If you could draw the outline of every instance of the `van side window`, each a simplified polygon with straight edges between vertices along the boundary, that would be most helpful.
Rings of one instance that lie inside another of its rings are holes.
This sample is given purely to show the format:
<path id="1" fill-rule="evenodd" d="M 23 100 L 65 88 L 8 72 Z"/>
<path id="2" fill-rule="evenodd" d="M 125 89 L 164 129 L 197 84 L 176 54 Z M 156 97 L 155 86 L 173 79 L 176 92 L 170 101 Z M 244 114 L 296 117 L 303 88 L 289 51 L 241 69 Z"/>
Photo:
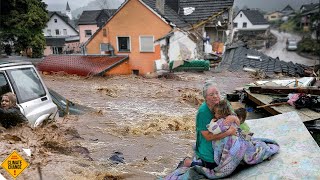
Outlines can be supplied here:
<path id="1" fill-rule="evenodd" d="M 13 84 L 13 88 L 14 88 L 17 95 L 18 103 L 22 103 L 39 98 L 40 98 L 46 95 L 46 92 L 37 74 L 33 68 L 23 68 L 21 69 L 17 69 L 7 70 L 10 79 L 12 79 Z"/>
<path id="2" fill-rule="evenodd" d="M 6 93 L 9 92 L 11 92 L 8 81 L 7 80 L 4 74 L 5 73 L 0 73 L 0 96 L 1 96 Z"/>

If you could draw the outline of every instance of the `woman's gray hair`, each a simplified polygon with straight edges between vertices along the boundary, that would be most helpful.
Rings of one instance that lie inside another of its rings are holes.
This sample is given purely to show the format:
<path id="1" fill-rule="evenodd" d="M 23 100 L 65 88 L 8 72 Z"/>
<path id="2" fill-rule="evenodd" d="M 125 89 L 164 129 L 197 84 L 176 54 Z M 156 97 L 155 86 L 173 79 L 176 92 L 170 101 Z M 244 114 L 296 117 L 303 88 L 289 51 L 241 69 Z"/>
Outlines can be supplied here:
<path id="1" fill-rule="evenodd" d="M 216 87 L 216 83 L 212 81 L 206 81 L 203 87 L 203 96 L 205 100 L 206 98 L 208 89 L 211 87 Z"/>

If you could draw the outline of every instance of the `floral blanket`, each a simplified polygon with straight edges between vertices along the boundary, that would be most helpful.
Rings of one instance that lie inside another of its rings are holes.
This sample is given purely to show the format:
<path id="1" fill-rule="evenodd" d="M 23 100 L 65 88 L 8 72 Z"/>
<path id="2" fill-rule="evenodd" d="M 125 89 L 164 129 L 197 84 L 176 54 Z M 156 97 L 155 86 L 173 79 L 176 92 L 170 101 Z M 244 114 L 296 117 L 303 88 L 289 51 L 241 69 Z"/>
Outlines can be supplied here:
<path id="1" fill-rule="evenodd" d="M 204 179 L 202 178 L 215 179 L 225 177 L 231 174 L 238 166 L 242 161 L 246 164 L 252 165 L 260 163 L 275 154 L 279 151 L 279 145 L 274 141 L 269 139 L 263 138 L 253 138 L 249 139 L 244 137 L 240 129 L 238 129 L 238 136 L 229 136 L 222 139 L 218 141 L 213 142 L 214 154 L 214 161 L 219 165 L 212 170 L 199 166 L 189 167 L 182 167 L 178 168 L 164 179 L 172 180 L 181 179 L 181 180 L 188 179 Z"/>

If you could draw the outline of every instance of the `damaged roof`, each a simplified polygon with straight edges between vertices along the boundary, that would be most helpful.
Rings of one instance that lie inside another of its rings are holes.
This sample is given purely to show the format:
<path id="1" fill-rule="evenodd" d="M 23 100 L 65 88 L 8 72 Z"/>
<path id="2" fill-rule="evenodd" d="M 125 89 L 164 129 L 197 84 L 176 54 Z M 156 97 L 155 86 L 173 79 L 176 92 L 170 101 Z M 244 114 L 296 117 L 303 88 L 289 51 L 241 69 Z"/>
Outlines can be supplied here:
<path id="1" fill-rule="evenodd" d="M 314 3 L 316 4 L 310 3 L 312 4 L 305 4 L 300 7 L 300 10 L 303 12 L 309 11 L 314 9 L 318 7 L 316 6 L 319 6 L 319 3 Z"/>
<path id="2" fill-rule="evenodd" d="M 208 19 L 211 16 L 215 13 L 222 12 L 220 11 L 225 10 L 233 6 L 234 0 L 180 0 L 180 8 L 179 15 L 190 24 L 194 24 L 200 21 Z M 192 13 L 188 15 L 184 15 L 184 8 L 195 8 L 193 12 Z"/>
<path id="3" fill-rule="evenodd" d="M 69 74 L 76 74 L 81 76 L 100 75 L 104 75 L 108 71 L 120 64 L 128 60 L 128 56 L 118 56 L 96 55 L 50 55 L 45 57 L 43 61 L 42 61 L 37 65 L 38 71 L 51 72 L 60 72 L 62 71 Z"/>
<path id="4" fill-rule="evenodd" d="M 267 20 L 265 19 L 264 18 L 262 14 L 257 10 L 253 10 L 247 9 L 249 10 L 241 10 L 240 12 L 242 11 L 249 20 L 253 25 L 257 25 L 268 24 Z"/>
<path id="5" fill-rule="evenodd" d="M 154 0 L 142 0 L 145 4 L 151 8 L 163 17 L 168 21 L 171 22 L 178 27 L 185 27 L 189 25 L 178 15 L 176 11 L 175 11 L 165 3 L 164 6 L 164 14 L 160 13 L 156 7 L 156 1 Z"/>
<path id="6" fill-rule="evenodd" d="M 227 49 L 219 66 L 220 68 L 227 69 L 233 71 L 243 70 L 244 67 L 252 68 L 261 70 L 265 72 L 267 76 L 272 77 L 277 73 L 282 73 L 286 74 L 290 76 L 304 76 L 305 74 L 304 69 L 310 67 L 300 64 L 294 64 L 292 61 L 288 62 L 282 61 L 277 58 L 273 58 L 266 55 L 256 50 L 246 48 L 243 42 Z"/>

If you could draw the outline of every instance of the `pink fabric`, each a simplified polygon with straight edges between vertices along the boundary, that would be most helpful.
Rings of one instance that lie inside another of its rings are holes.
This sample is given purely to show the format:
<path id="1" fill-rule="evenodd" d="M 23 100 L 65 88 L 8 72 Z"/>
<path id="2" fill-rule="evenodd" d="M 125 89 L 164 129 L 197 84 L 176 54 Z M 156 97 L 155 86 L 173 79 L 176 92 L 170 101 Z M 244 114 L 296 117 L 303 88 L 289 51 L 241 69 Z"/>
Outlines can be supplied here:
<path id="1" fill-rule="evenodd" d="M 300 93 L 296 93 L 298 94 L 289 94 L 288 98 L 289 96 L 289 100 L 287 101 L 291 106 L 295 107 L 294 102 L 298 100 L 302 94 Z"/>

